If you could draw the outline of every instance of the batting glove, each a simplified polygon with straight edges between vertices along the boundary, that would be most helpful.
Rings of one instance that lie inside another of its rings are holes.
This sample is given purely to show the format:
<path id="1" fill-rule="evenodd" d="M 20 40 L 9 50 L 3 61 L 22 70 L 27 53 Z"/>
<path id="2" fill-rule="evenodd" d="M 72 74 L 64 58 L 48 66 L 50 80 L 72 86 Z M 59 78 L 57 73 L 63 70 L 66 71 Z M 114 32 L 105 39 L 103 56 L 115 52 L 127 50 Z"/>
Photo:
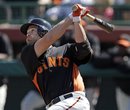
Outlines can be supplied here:
<path id="1" fill-rule="evenodd" d="M 81 21 L 81 17 L 82 19 L 85 15 L 86 17 L 86 14 L 90 12 L 90 11 L 88 8 L 84 7 L 79 4 L 74 5 L 76 6 L 76 10 L 73 10 L 72 17 L 73 15 L 73 22 L 80 22 Z"/>

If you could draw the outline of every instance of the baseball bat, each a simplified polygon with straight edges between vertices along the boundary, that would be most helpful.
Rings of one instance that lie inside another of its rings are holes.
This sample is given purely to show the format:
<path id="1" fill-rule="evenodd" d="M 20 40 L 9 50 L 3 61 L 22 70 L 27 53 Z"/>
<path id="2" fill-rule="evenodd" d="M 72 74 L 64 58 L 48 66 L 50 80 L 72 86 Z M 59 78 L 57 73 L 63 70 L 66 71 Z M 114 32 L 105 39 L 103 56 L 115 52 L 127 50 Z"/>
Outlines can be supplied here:
<path id="1" fill-rule="evenodd" d="M 85 15 L 92 21 L 97 24 L 100 28 L 104 30 L 108 33 L 112 32 L 114 29 L 114 25 L 107 22 L 103 20 L 92 15 L 88 13 Z M 72 11 L 76 11 L 78 9 L 77 5 L 73 5 L 72 7 Z"/>

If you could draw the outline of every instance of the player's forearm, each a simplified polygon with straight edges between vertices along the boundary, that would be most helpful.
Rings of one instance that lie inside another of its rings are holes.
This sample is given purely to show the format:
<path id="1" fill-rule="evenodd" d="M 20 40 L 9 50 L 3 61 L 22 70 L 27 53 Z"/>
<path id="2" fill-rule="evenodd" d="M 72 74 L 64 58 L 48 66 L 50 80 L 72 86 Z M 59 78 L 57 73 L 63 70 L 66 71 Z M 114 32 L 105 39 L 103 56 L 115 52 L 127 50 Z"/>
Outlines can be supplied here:
<path id="1" fill-rule="evenodd" d="M 52 28 L 42 39 L 41 42 L 41 46 L 47 49 L 50 45 L 51 45 L 57 40 L 61 37 L 62 37 L 68 27 L 72 24 L 72 20 L 68 17 L 67 18 L 63 20 Z"/>
<path id="2" fill-rule="evenodd" d="M 61 22 L 54 26 L 50 33 L 51 34 L 50 37 L 53 41 L 53 42 L 60 38 L 61 37 L 62 37 L 68 27 L 72 24 L 72 20 L 68 17 L 67 18 L 61 21 Z"/>
<path id="3" fill-rule="evenodd" d="M 35 43 L 35 49 L 37 56 L 39 56 L 46 51 L 49 46 L 50 46 L 57 40 L 61 37 L 62 37 L 62 36 L 68 27 L 72 24 L 72 20 L 68 17 L 67 18 L 63 20 L 55 26 L 43 37 Z"/>
<path id="4" fill-rule="evenodd" d="M 74 37 L 76 42 L 79 43 L 83 42 L 87 40 L 87 37 L 85 31 L 80 23 L 74 23 Z"/>

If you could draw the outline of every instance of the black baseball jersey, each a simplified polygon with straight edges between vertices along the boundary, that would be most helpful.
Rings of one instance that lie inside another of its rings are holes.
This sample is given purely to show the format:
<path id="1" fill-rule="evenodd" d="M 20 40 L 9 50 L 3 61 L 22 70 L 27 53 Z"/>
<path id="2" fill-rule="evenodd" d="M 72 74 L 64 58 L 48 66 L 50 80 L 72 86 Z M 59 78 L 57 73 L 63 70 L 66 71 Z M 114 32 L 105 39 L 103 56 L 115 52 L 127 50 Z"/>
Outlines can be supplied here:
<path id="1" fill-rule="evenodd" d="M 34 44 L 25 46 L 21 54 L 21 58 L 24 65 L 31 79 L 38 90 L 43 97 L 47 105 L 52 99 L 53 99 L 58 96 L 69 92 L 76 91 L 84 91 L 84 86 L 82 78 L 79 72 L 78 67 L 80 65 L 88 62 L 91 57 L 91 55 L 92 51 L 90 46 L 89 43 L 84 42 L 82 43 L 77 43 L 69 44 L 69 43 L 59 47 L 54 47 L 52 46 L 38 58 L 37 58 L 36 54 L 34 50 Z"/>

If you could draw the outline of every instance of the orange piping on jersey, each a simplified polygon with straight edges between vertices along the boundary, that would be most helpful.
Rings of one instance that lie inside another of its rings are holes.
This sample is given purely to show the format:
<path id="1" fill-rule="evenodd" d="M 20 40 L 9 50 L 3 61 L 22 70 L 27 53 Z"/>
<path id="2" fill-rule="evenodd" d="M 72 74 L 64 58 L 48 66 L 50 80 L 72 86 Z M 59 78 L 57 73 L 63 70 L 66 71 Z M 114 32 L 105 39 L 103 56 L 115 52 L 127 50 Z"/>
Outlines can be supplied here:
<path id="1" fill-rule="evenodd" d="M 84 91 L 85 87 L 83 81 L 83 80 L 80 73 L 78 68 L 76 64 L 74 64 L 73 67 L 73 81 L 74 87 L 74 91 Z"/>
<path id="2" fill-rule="evenodd" d="M 34 84 L 38 90 L 41 95 L 42 95 L 42 93 L 39 87 L 37 80 L 37 73 L 35 73 L 33 80 L 32 80 Z"/>
<path id="3" fill-rule="evenodd" d="M 81 98 L 82 97 L 78 97 L 78 98 L 75 103 L 74 103 L 67 109 L 65 110 L 70 110 Z"/>

